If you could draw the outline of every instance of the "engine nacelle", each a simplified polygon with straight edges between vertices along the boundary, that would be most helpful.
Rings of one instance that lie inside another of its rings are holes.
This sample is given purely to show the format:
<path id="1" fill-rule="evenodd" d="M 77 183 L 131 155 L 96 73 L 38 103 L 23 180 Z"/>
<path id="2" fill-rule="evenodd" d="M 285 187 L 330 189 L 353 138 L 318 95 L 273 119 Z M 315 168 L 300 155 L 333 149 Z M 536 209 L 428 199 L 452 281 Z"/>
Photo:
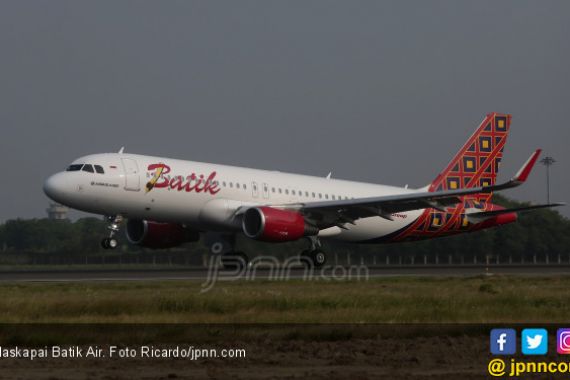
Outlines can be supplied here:
<path id="1" fill-rule="evenodd" d="M 242 222 L 242 228 L 245 235 L 250 238 L 258 240 L 274 242 L 284 242 L 297 240 L 305 236 L 317 235 L 320 230 L 316 227 L 307 223 L 302 215 L 298 212 L 278 209 L 270 207 L 253 207 L 246 210 Z"/>
<path id="2" fill-rule="evenodd" d="M 198 232 L 190 230 L 179 224 L 154 222 L 145 220 L 129 219 L 126 225 L 126 234 L 127 238 L 130 243 L 149 248 L 160 249 L 175 247 L 187 242 L 197 241 L 200 237 Z"/>

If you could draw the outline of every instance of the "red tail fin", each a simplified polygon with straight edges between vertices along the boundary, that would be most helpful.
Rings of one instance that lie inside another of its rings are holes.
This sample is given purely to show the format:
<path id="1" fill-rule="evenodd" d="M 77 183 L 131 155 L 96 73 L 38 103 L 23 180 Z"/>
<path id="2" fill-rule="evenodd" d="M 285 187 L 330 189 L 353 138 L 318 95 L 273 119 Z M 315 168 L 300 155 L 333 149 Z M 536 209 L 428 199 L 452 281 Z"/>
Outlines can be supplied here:
<path id="1" fill-rule="evenodd" d="M 474 133 L 451 161 L 443 172 L 439 174 L 429 187 L 430 191 L 450 190 L 455 189 L 494 185 L 498 172 L 500 163 L 510 127 L 511 115 L 490 113 L 486 117 Z"/>

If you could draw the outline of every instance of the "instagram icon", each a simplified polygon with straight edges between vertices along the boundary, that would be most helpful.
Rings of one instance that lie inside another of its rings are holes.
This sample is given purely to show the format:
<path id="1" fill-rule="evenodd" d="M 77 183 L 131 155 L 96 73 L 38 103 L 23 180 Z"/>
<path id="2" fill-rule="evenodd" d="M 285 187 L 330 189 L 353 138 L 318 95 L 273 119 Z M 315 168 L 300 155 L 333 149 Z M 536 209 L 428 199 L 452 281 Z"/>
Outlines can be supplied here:
<path id="1" fill-rule="evenodd" d="M 561 328 L 557 330 L 557 352 L 560 354 L 570 354 L 570 328 Z"/>

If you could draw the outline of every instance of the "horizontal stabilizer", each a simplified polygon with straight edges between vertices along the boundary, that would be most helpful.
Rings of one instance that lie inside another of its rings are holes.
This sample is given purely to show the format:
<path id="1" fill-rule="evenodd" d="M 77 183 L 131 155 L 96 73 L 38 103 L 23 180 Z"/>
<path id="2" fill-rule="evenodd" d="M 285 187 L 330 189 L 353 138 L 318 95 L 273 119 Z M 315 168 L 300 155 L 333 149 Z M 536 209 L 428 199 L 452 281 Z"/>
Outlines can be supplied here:
<path id="1" fill-rule="evenodd" d="M 523 212 L 530 211 L 543 208 L 547 208 L 563 206 L 566 204 L 564 203 L 554 203 L 550 204 L 546 204 L 527 206 L 505 209 L 489 211 L 475 212 L 467 212 L 466 214 L 468 218 L 475 222 L 479 222 L 483 220 L 505 214 Z"/>

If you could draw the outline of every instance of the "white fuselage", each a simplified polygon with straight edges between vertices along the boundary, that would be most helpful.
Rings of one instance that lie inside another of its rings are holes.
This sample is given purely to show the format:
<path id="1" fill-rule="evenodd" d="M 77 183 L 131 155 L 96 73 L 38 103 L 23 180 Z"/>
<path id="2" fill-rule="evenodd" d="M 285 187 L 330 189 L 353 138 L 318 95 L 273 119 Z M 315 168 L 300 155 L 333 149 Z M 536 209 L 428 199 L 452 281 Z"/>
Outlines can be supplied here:
<path id="1" fill-rule="evenodd" d="M 103 215 L 121 215 L 125 217 L 183 224 L 200 231 L 240 231 L 240 227 L 231 221 L 235 212 L 240 206 L 255 205 L 280 205 L 412 193 L 418 190 L 263 170 L 123 153 L 108 153 L 85 156 L 76 160 L 71 165 L 89 164 L 101 167 L 105 173 L 90 172 L 82 170 L 61 172 L 49 177 L 44 186 L 45 193 L 56 201 L 76 209 Z M 422 214 L 423 210 L 414 210 L 393 215 L 393 222 L 377 216 L 356 220 L 355 225 L 347 224 L 345 229 L 333 227 L 321 231 L 318 236 L 349 241 L 364 241 L 383 237 L 401 229 L 410 224 Z M 157 176 L 157 168 L 162 169 Z M 154 185 L 148 184 L 154 180 Z"/>

